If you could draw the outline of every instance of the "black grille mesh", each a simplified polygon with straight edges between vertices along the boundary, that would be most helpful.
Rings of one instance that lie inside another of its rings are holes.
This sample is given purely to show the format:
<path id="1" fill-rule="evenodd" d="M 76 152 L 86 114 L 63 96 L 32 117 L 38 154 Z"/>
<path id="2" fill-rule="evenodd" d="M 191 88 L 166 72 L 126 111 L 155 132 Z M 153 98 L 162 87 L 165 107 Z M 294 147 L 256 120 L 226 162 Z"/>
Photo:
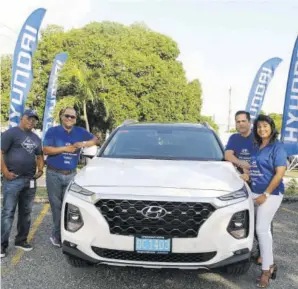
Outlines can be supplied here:
<path id="1" fill-rule="evenodd" d="M 138 235 L 153 236 L 168 236 L 174 238 L 192 238 L 197 237 L 199 229 L 215 210 L 215 209 L 210 203 L 182 202 L 150 201 L 128 200 L 102 199 L 97 202 L 96 206 L 101 212 L 109 225 L 111 235 L 112 234 L 136 236 Z M 149 218 L 144 216 L 144 210 L 151 206 L 162 208 L 164 213 L 162 217 L 155 219 Z"/>
<path id="2" fill-rule="evenodd" d="M 93 251 L 99 256 L 104 258 L 111 259 L 131 261 L 137 261 L 158 262 L 181 263 L 197 263 L 206 262 L 212 259 L 216 254 L 216 252 L 196 253 L 180 253 L 158 254 L 153 254 L 143 253 L 143 254 L 131 251 L 125 251 L 105 249 L 100 248 L 96 247 L 92 247 Z"/>

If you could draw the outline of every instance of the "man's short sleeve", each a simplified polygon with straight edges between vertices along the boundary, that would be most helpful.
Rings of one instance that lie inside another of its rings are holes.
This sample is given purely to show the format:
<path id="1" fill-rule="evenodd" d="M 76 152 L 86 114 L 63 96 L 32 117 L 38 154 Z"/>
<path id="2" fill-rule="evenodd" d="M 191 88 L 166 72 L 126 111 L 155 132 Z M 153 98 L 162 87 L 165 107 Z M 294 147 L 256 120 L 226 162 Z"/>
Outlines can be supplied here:
<path id="1" fill-rule="evenodd" d="M 1 150 L 5 153 L 9 150 L 13 142 L 13 134 L 11 130 L 11 129 L 8 130 L 2 133 L 1 138 Z"/>
<path id="2" fill-rule="evenodd" d="M 236 144 L 235 135 L 234 133 L 233 135 L 231 135 L 226 146 L 225 151 L 230 150 L 235 151 Z"/>
<path id="3" fill-rule="evenodd" d="M 36 149 L 35 154 L 38 156 L 42 155 L 42 147 L 41 140 L 38 136 L 37 141 L 38 139 L 38 145 Z"/>
<path id="4" fill-rule="evenodd" d="M 88 141 L 93 139 L 94 137 L 94 135 L 89 132 L 85 129 L 84 128 L 80 128 L 81 131 L 80 132 L 82 137 L 82 141 Z"/>
<path id="5" fill-rule="evenodd" d="M 274 168 L 282 166 L 287 166 L 287 154 L 282 143 L 278 143 L 274 152 L 273 159 Z"/>
<path id="6" fill-rule="evenodd" d="M 43 146 L 55 146 L 54 139 L 55 139 L 54 136 L 54 128 L 49 128 L 45 135 L 43 142 Z"/>

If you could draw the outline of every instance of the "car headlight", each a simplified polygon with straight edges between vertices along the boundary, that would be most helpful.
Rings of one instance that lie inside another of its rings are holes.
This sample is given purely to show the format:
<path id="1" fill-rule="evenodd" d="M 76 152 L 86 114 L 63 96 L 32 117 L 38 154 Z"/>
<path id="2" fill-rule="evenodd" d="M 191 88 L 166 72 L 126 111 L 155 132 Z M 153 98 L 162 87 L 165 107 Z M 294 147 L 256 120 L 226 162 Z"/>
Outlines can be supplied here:
<path id="1" fill-rule="evenodd" d="M 247 238 L 249 231 L 249 212 L 248 210 L 244 210 L 236 213 L 233 215 L 227 228 L 227 231 L 236 239 L 242 239 Z"/>
<path id="2" fill-rule="evenodd" d="M 86 196 L 91 196 L 95 193 L 93 192 L 92 192 L 80 186 L 74 182 L 70 185 L 69 190 L 70 190 L 76 193 L 85 195 Z"/>
<path id="3" fill-rule="evenodd" d="M 66 206 L 66 213 L 65 218 L 66 216 L 65 223 L 65 228 L 67 231 L 74 232 L 78 231 L 84 224 L 82 216 L 80 211 L 78 207 L 74 205 L 67 203 Z"/>
<path id="4" fill-rule="evenodd" d="M 219 205 L 219 203 L 216 204 L 221 207 L 227 206 L 241 202 L 247 199 L 248 197 L 248 192 L 245 186 L 242 189 L 217 198 L 217 199 L 221 201 Z"/>

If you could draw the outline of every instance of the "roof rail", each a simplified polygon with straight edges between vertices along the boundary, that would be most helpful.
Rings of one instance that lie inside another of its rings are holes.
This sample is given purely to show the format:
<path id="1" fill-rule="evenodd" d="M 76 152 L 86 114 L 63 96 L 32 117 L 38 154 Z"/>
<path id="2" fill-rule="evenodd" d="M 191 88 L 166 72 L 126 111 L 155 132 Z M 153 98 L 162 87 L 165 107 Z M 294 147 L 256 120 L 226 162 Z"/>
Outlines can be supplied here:
<path id="1" fill-rule="evenodd" d="M 139 123 L 138 122 L 137 120 L 129 119 L 127 120 L 125 120 L 122 124 L 122 126 L 131 124 L 135 123 Z"/>
<path id="2" fill-rule="evenodd" d="M 206 121 L 203 121 L 199 123 L 201 124 L 205 127 L 209 129 L 214 130 L 212 126 Z"/>

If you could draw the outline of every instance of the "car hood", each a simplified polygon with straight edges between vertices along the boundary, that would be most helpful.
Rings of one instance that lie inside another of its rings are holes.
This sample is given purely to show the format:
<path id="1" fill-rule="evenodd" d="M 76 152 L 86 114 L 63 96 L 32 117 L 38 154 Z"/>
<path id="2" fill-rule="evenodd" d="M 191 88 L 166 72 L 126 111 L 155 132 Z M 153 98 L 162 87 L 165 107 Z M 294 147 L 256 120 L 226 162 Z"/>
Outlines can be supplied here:
<path id="1" fill-rule="evenodd" d="M 156 188 L 194 189 L 201 190 L 212 190 L 229 192 L 233 192 L 239 190 L 243 187 L 244 183 L 231 163 L 216 161 L 184 161 L 162 160 L 126 159 L 98 158 L 94 158 L 79 172 L 75 178 L 75 182 L 82 187 L 133 187 Z"/>

